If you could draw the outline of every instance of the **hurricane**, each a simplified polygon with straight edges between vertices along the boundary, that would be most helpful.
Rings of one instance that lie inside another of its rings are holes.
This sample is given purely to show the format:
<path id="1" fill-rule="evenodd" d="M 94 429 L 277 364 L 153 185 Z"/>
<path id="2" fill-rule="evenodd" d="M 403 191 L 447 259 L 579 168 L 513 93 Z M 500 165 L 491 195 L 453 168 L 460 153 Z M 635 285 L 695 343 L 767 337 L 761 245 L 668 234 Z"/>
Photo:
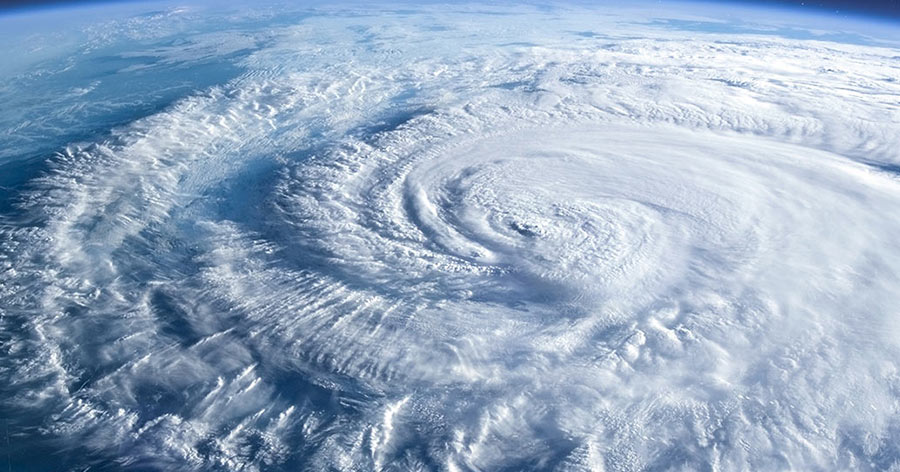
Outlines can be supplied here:
<path id="1" fill-rule="evenodd" d="M 0 87 L 1 100 L 24 105 L 2 110 L 2 161 L 17 163 L 30 151 L 47 157 L 15 186 L 4 186 L 0 234 L 0 411 L 11 470 L 595 470 L 893 470 L 900 467 L 900 217 L 900 42 L 877 28 L 838 36 L 789 24 L 758 26 L 773 8 L 711 6 L 705 17 L 686 7 L 450 3 L 373 5 L 343 4 L 300 7 L 165 5 L 152 12 L 88 21 L 58 60 L 11 62 Z M 100 74 L 46 104 L 36 87 L 94 53 L 131 82 Z M 85 109 L 82 99 L 107 94 Z"/>

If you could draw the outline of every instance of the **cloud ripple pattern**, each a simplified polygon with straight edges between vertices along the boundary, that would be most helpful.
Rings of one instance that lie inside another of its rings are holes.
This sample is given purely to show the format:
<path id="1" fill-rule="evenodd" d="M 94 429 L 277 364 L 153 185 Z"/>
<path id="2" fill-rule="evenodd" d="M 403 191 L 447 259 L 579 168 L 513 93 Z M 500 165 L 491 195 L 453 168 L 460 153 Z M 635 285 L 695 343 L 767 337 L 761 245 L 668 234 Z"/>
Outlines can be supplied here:
<path id="1" fill-rule="evenodd" d="M 899 142 L 897 49 L 753 35 L 700 38 L 590 12 L 514 9 L 500 20 L 472 21 L 479 11 L 446 12 L 440 29 L 422 30 L 438 14 L 423 7 L 389 24 L 380 16 L 329 14 L 273 30 L 265 45 L 242 60 L 243 75 L 113 131 L 101 142 L 71 144 L 21 196 L 20 215 L 3 221 L 0 302 L 2 397 L 8 425 L 36 451 L 70 449 L 73 464 L 156 470 L 827 470 L 900 468 L 900 327 L 900 230 Z M 590 38 L 573 34 L 599 22 L 616 33 Z"/>

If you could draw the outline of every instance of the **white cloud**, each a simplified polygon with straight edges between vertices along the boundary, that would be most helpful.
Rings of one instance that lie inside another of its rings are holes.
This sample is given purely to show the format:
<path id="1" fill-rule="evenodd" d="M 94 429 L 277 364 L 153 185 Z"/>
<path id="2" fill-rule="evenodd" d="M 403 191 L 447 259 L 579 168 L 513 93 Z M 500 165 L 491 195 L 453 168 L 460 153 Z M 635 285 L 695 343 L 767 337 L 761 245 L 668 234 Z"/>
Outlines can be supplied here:
<path id="1" fill-rule="evenodd" d="M 245 75 L 114 132 L 109 142 L 71 147 L 24 197 L 37 226 L 6 225 L 0 330 L 13 347 L 1 366 L 13 383 L 8 400 L 49 415 L 48 432 L 100 452 L 168 467 L 268 469 L 300 460 L 312 467 L 459 469 L 537 468 L 626 470 L 709 466 L 727 469 L 888 468 L 900 455 L 894 448 L 898 416 L 896 319 L 900 223 L 889 217 L 900 202 L 895 166 L 900 162 L 897 49 L 751 35 L 694 37 L 591 12 L 505 9 L 501 16 L 425 8 L 404 15 L 322 15 L 272 30 L 270 43 L 247 57 Z"/>

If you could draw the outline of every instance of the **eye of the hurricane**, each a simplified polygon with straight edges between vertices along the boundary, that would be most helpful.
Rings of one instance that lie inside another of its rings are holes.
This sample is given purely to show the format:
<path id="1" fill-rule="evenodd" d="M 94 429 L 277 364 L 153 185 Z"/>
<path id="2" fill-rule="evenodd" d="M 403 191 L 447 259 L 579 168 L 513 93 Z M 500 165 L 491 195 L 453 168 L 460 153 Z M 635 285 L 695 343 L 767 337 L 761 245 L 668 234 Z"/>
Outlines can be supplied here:
<path id="1" fill-rule="evenodd" d="M 541 228 L 535 224 L 527 222 L 522 222 L 517 220 L 513 220 L 508 223 L 508 227 L 516 232 L 520 235 L 524 237 L 531 238 L 539 237 L 541 234 Z"/>
<path id="2" fill-rule="evenodd" d="M 479 152 L 492 153 L 490 146 L 500 143 L 483 143 L 479 148 L 464 153 L 465 157 L 441 156 L 418 167 L 406 177 L 409 215 L 428 242 L 444 253 L 475 264 L 493 266 L 505 273 L 528 276 L 532 281 L 590 283 L 595 291 L 606 288 L 626 275 L 626 268 L 641 265 L 636 259 L 649 252 L 647 245 L 658 225 L 656 211 L 616 195 L 616 189 L 602 184 L 603 175 L 608 175 L 607 163 L 593 153 L 570 157 L 548 156 L 540 152 L 517 159 L 479 163 Z M 577 291 L 582 294 L 586 287 L 578 287 Z"/>

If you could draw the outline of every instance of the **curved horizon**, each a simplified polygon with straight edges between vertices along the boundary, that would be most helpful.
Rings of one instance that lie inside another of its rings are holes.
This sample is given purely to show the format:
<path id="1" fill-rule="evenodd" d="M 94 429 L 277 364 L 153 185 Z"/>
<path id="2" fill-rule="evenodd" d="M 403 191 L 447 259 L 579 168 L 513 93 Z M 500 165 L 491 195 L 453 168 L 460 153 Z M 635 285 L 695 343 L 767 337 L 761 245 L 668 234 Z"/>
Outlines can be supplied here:
<path id="1" fill-rule="evenodd" d="M 857 1 L 839 0 L 812 1 L 802 0 L 728 0 L 724 2 L 713 0 L 698 0 L 702 3 L 728 3 L 766 7 L 782 7 L 803 9 L 822 14 L 864 16 L 895 20 L 900 20 L 900 0 L 861 0 Z M 150 3 L 155 0 L 1 0 L 0 5 L 0 15 L 11 12 L 22 12 L 66 6 L 80 6 L 94 4 L 121 3 Z"/>

